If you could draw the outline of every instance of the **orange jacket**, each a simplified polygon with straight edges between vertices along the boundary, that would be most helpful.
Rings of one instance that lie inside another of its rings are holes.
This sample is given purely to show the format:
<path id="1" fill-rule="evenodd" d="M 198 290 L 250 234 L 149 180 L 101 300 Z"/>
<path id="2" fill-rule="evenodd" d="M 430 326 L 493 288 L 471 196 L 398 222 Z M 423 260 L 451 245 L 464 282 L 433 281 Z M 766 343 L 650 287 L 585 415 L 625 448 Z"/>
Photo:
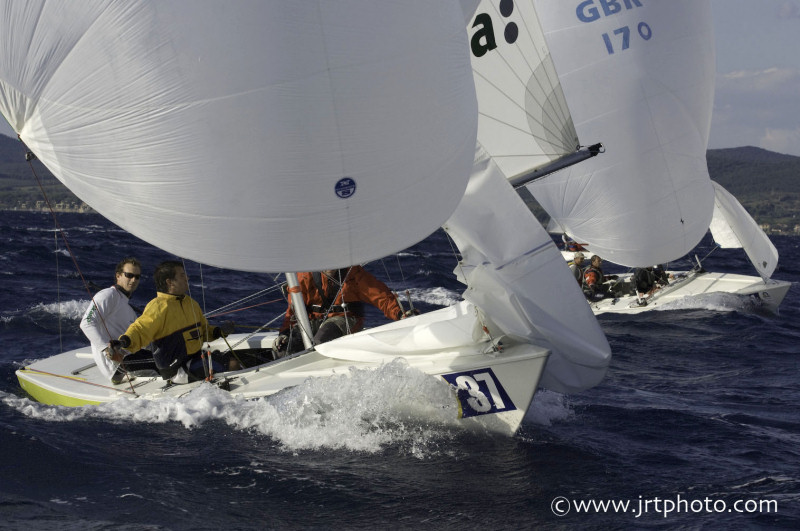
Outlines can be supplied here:
<path id="1" fill-rule="evenodd" d="M 353 331 L 359 331 L 363 326 L 363 312 L 359 312 L 356 304 L 351 308 L 345 308 L 346 312 L 340 311 L 343 303 L 347 306 L 353 303 L 368 303 L 380 309 L 386 317 L 392 320 L 398 320 L 402 317 L 403 312 L 395 296 L 386 285 L 360 266 L 352 266 L 346 276 L 340 292 L 338 283 L 331 281 L 324 273 L 320 277 L 322 286 L 316 286 L 311 272 L 298 273 L 298 283 L 303 295 L 310 319 L 317 319 L 324 318 L 327 309 L 321 289 L 332 297 L 336 294 L 332 304 L 341 307 L 335 309 L 326 315 L 347 315 L 358 318 L 357 324 L 353 327 Z M 287 332 L 292 325 L 294 313 L 290 303 L 281 328 L 281 333 Z"/>

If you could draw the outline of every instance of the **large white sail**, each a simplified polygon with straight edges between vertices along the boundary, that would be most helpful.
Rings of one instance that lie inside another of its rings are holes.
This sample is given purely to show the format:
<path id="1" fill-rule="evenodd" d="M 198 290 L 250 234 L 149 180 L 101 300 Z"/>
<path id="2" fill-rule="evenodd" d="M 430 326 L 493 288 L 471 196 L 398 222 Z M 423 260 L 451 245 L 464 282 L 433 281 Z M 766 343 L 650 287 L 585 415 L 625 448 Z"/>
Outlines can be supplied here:
<path id="1" fill-rule="evenodd" d="M 610 347 L 582 292 L 549 235 L 513 189 L 492 159 L 478 146 L 473 174 L 463 200 L 445 226 L 463 256 L 455 272 L 468 287 L 463 296 L 479 308 L 488 328 L 495 334 L 500 330 L 504 334 L 550 348 L 551 353 L 539 385 L 550 390 L 567 393 L 577 392 L 597 385 L 603 378 L 611 358 Z"/>
<path id="2" fill-rule="evenodd" d="M 468 25 L 473 70 L 480 115 L 479 119 L 478 140 L 507 178 L 512 178 L 576 150 L 578 138 L 532 1 L 503 2 L 483 0 Z"/>
<path id="3" fill-rule="evenodd" d="M 503 2 L 485 1 L 480 3 L 468 27 L 479 110 L 478 143 L 472 176 L 463 200 L 445 226 L 463 255 L 456 273 L 468 287 L 463 297 L 479 308 L 486 325 L 491 330 L 550 348 L 551 354 L 541 380 L 542 387 L 561 392 L 575 392 L 594 386 L 603 378 L 610 359 L 610 348 L 580 289 L 550 237 L 506 179 L 528 171 L 575 150 L 578 143 L 564 99 L 531 2 Z"/>
<path id="4" fill-rule="evenodd" d="M 724 248 L 743 248 L 749 259 L 760 275 L 765 280 L 769 279 L 777 266 L 779 253 L 768 237 L 755 221 L 734 196 L 717 183 L 712 181 L 715 191 L 715 203 L 713 216 L 710 229 L 715 242 Z"/>
<path id="5" fill-rule="evenodd" d="M 422 240 L 453 212 L 467 183 L 474 152 L 477 114 L 462 8 L 457 0 L 352 1 L 169 1 L 85 2 L 33 0 L 0 2 L 0 110 L 28 147 L 77 195 L 108 219 L 156 246 L 182 257 L 227 268 L 258 271 L 293 271 L 342 267 L 384 256 Z"/>
<path id="6" fill-rule="evenodd" d="M 529 185 L 529 190 L 564 230 L 577 241 L 590 243 L 592 251 L 616 263 L 635 267 L 670 261 L 686 254 L 699 242 L 709 227 L 714 198 L 705 160 L 712 108 L 715 70 L 710 2 L 706 0 L 560 1 L 536 0 L 539 16 L 580 138 L 604 143 L 606 153 Z"/>

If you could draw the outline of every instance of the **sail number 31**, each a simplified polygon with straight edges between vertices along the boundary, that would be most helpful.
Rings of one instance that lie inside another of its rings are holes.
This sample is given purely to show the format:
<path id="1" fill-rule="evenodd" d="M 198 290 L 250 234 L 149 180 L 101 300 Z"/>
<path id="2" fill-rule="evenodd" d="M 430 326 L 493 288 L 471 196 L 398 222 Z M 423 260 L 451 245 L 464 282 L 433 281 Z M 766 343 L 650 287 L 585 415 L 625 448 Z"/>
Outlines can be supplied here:
<path id="1" fill-rule="evenodd" d="M 507 393 L 490 368 L 479 369 L 479 370 L 442 375 L 446 381 L 457 388 L 458 399 L 461 405 L 461 417 L 467 417 L 495 413 L 506 411 L 515 410 L 516 408 Z"/>

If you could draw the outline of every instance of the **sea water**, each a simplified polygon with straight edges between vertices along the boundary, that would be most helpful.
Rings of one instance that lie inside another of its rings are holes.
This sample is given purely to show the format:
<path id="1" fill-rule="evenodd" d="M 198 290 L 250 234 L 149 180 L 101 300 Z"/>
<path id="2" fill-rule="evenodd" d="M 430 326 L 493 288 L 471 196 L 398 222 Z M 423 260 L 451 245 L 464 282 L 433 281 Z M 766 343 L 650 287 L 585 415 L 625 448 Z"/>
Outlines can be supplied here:
<path id="1" fill-rule="evenodd" d="M 726 294 L 682 303 L 673 309 L 630 316 L 603 315 L 599 319 L 614 352 L 607 376 L 598 387 L 575 395 L 539 391 L 515 438 L 466 433 L 452 418 L 448 386 L 396 361 L 375 372 L 353 371 L 328 380 L 313 380 L 268 398 L 246 402 L 206 385 L 174 401 L 133 400 L 80 408 L 45 406 L 27 398 L 13 372 L 30 361 L 87 343 L 77 326 L 89 298 L 83 280 L 104 287 L 113 284 L 113 267 L 122 256 L 137 255 L 145 273 L 132 302 L 142 307 L 155 293 L 150 274 L 158 261 L 172 258 L 94 215 L 61 214 L 57 219 L 67 238 L 62 238 L 49 214 L 3 211 L 0 229 L 0 529 L 273 529 L 284 528 L 391 529 L 746 528 L 800 527 L 800 290 L 793 284 L 777 315 L 766 314 Z M 461 288 L 452 275 L 456 261 L 445 235 L 439 231 L 417 246 L 366 267 L 424 312 L 457 302 Z M 272 276 L 228 271 L 186 262 L 193 296 L 208 313 L 280 281 Z M 222 316 L 245 328 L 278 319 L 287 306 L 272 291 L 239 312 Z M 774 236 L 782 260 L 774 278 L 797 281 L 800 238 Z M 704 262 L 709 271 L 755 274 L 741 250 L 718 250 Z M 714 244 L 704 239 L 695 254 L 704 257 Z M 373 310 L 368 321 L 378 325 L 385 319 Z M 690 261 L 669 266 L 689 269 Z"/>

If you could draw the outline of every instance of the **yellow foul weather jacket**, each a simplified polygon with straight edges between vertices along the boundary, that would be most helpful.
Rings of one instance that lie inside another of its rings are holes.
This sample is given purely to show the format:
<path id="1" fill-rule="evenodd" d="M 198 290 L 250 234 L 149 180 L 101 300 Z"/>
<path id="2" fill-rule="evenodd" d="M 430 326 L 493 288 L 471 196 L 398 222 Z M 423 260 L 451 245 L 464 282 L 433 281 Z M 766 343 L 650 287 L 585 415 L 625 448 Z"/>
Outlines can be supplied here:
<path id="1" fill-rule="evenodd" d="M 197 302 L 187 295 L 179 296 L 158 292 L 157 297 L 149 302 L 145 308 L 143 314 L 132 323 L 124 334 L 130 339 L 129 351 L 135 352 L 153 342 L 154 348 L 154 357 L 158 368 L 177 367 L 184 364 L 188 357 L 199 353 L 204 342 L 213 340 L 221 336 L 218 327 L 210 328 Z"/>

